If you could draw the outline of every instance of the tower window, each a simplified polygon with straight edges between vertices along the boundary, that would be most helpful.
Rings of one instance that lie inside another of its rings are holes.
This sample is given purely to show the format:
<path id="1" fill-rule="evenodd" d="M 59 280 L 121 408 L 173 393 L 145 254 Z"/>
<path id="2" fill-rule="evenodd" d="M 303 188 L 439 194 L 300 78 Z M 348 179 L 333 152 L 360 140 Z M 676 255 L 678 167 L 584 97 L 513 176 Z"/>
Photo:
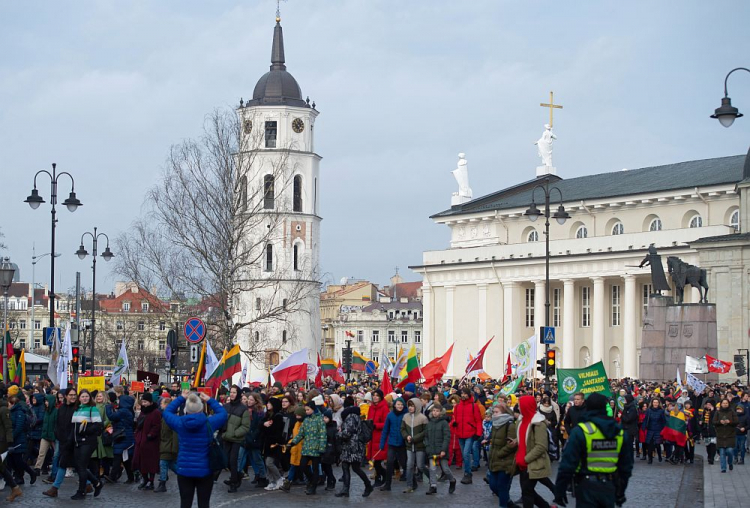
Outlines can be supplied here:
<path id="1" fill-rule="evenodd" d="M 735 210 L 732 214 L 730 218 L 730 226 L 734 228 L 735 232 L 739 232 L 740 222 L 739 210 Z"/>
<path id="2" fill-rule="evenodd" d="M 266 248 L 265 271 L 269 272 L 273 271 L 273 249 L 272 244 L 267 244 Z"/>
<path id="3" fill-rule="evenodd" d="M 298 175 L 294 177 L 293 192 L 293 212 L 302 212 L 302 176 Z"/>
<path id="4" fill-rule="evenodd" d="M 293 247 L 293 267 L 295 271 L 299 271 L 298 256 L 298 246 L 296 243 Z"/>
<path id="5" fill-rule="evenodd" d="M 275 205 L 275 184 L 273 175 L 264 175 L 264 209 L 273 209 Z"/>
<path id="6" fill-rule="evenodd" d="M 265 148 L 276 148 L 277 130 L 277 121 L 265 121 Z"/>

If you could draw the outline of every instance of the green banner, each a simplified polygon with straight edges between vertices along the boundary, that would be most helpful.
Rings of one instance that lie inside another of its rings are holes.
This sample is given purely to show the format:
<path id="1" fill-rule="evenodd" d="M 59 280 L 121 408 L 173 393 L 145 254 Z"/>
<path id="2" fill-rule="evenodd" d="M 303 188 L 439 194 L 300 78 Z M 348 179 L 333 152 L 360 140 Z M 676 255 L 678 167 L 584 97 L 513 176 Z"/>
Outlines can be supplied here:
<path id="1" fill-rule="evenodd" d="M 610 398 L 612 397 L 608 379 L 603 363 L 601 361 L 589 367 L 581 369 L 557 369 L 558 389 L 558 404 L 565 404 L 576 393 L 583 393 L 586 397 L 591 393 L 597 392 Z"/>
<path id="2" fill-rule="evenodd" d="M 515 394 L 524 378 L 525 377 L 521 376 L 514 381 L 510 382 L 506 385 L 500 390 L 500 394 L 506 395 L 507 396 L 511 394 Z"/>

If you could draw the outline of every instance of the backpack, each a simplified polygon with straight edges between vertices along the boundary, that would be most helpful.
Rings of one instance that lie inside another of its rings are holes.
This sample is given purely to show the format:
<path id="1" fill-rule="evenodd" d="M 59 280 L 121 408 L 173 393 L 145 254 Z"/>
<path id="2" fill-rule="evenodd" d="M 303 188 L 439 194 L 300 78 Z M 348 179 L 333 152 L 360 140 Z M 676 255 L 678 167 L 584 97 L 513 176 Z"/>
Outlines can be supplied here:
<path id="1" fill-rule="evenodd" d="M 365 420 L 360 422 L 360 428 L 359 439 L 363 444 L 367 444 L 372 440 L 374 428 L 374 422 L 371 420 Z"/>
<path id="2" fill-rule="evenodd" d="M 548 427 L 547 431 L 548 439 L 548 445 L 547 452 L 549 457 L 551 461 L 555 461 L 559 460 L 559 449 L 557 444 L 553 437 L 551 430 Z"/>

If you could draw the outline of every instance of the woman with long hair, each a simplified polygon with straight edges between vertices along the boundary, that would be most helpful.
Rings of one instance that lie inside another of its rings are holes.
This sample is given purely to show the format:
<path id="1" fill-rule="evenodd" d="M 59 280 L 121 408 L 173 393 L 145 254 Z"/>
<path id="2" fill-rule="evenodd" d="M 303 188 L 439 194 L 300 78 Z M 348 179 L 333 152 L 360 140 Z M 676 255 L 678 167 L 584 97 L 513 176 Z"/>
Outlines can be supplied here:
<path id="1" fill-rule="evenodd" d="M 94 497 L 98 497 L 103 487 L 101 480 L 89 468 L 89 464 L 94 453 L 97 449 L 99 439 L 103 430 L 103 424 L 101 416 L 88 390 L 82 389 L 78 396 L 78 406 L 73 415 L 72 422 L 74 426 L 74 445 L 73 460 L 79 481 L 78 490 L 70 499 L 79 500 L 86 499 L 86 485 L 89 481 L 94 487 Z"/>
<path id="2" fill-rule="evenodd" d="M 667 421 L 666 415 L 659 398 L 655 398 L 651 401 L 651 405 L 648 409 L 643 423 L 643 427 L 646 432 L 646 452 L 648 460 L 648 464 L 652 464 L 653 460 L 652 452 L 655 450 L 658 456 L 658 461 L 662 463 L 662 454 L 661 447 L 662 441 L 661 432 L 666 425 Z"/>

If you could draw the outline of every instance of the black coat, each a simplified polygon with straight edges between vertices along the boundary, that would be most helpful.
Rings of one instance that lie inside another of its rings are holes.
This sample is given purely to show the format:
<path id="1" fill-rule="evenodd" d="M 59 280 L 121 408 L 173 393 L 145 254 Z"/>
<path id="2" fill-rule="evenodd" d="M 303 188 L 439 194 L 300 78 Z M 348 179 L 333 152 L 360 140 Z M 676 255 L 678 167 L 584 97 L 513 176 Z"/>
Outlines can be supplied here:
<path id="1" fill-rule="evenodd" d="M 621 419 L 621 424 L 623 428 L 628 434 L 630 436 L 636 438 L 638 437 L 638 411 L 634 402 L 624 404 Z"/>
<path id="2" fill-rule="evenodd" d="M 324 464 L 333 464 L 337 463 L 340 452 L 337 434 L 338 433 L 337 424 L 333 419 L 326 424 L 326 433 L 327 437 L 326 448 L 321 457 L 321 462 Z"/>
<path id="3" fill-rule="evenodd" d="M 74 439 L 74 426 L 72 419 L 76 409 L 76 404 L 70 405 L 65 401 L 58 409 L 58 415 L 55 427 L 55 438 L 60 444 L 60 454 L 59 463 L 60 467 L 74 467 L 73 457 L 75 444 Z"/>

